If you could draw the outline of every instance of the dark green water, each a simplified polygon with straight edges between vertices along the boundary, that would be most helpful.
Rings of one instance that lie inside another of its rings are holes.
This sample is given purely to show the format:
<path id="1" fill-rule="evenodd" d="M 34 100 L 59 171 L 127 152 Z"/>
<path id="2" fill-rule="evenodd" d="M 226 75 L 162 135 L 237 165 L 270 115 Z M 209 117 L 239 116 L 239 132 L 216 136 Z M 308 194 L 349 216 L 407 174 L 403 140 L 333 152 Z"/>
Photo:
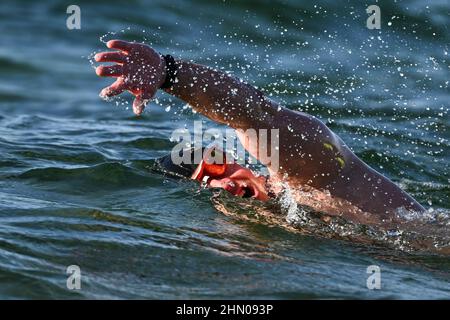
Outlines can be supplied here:
<path id="1" fill-rule="evenodd" d="M 154 158 L 167 153 L 172 147 L 169 137 L 173 129 L 188 126 L 201 117 L 181 108 L 184 104 L 161 94 L 141 118 L 135 118 L 124 102 L 130 99 L 125 97 L 117 103 L 101 101 L 97 93 L 110 82 L 96 77 L 87 58 L 93 53 L 104 49 L 99 37 L 111 31 L 118 32 L 117 38 L 150 42 L 159 50 L 229 71 L 260 87 L 274 99 L 291 108 L 308 112 L 327 122 L 362 159 L 403 187 L 427 208 L 434 220 L 436 211 L 442 219 L 430 222 L 426 229 L 431 238 L 438 229 L 441 244 L 449 244 L 450 182 L 449 114 L 450 44 L 450 6 L 447 1 L 381 1 L 382 30 L 367 30 L 365 8 L 372 3 L 361 1 L 205 1 L 96 1 L 77 1 L 82 13 L 81 30 L 66 30 L 67 3 L 63 1 L 2 1 L 0 8 L 0 298 L 404 298 L 450 298 L 450 257 L 423 251 L 417 252 L 390 246 L 364 244 L 343 235 L 325 238 L 323 229 L 315 236 L 312 227 L 306 236 L 273 224 L 239 219 L 239 213 L 225 215 L 215 209 L 211 191 L 201 191 L 193 184 L 169 180 L 147 169 Z M 74 264 L 81 268 L 82 288 L 78 291 L 68 291 L 66 267 Z M 368 290 L 366 269 L 370 264 L 381 267 L 382 290 Z M 225 204 L 233 200 L 220 196 Z M 215 125 L 206 120 L 205 127 Z"/>

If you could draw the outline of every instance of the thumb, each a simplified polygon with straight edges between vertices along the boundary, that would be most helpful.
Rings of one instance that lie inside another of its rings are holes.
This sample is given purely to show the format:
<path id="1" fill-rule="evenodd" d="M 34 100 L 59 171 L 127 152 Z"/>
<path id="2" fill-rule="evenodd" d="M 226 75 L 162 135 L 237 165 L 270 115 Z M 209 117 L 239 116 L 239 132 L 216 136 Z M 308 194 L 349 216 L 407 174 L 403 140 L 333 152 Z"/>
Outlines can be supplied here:
<path id="1" fill-rule="evenodd" d="M 137 115 L 141 115 L 149 99 L 145 99 L 142 94 L 139 94 L 138 96 L 137 94 L 133 102 L 133 112 Z"/>

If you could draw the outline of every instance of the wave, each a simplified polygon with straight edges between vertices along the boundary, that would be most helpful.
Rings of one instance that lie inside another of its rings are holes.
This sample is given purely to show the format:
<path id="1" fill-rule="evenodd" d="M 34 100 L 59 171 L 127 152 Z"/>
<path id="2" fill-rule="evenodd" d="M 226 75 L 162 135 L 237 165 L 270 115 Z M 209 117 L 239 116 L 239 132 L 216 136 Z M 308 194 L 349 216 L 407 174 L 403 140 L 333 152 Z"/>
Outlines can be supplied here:
<path id="1" fill-rule="evenodd" d="M 42 185 L 43 188 L 52 189 L 57 189 L 61 191 L 71 191 L 68 193 L 83 194 L 89 191 L 111 190 L 116 189 L 121 190 L 129 188 L 147 187 L 152 186 L 158 183 L 149 173 L 143 171 L 139 171 L 121 163 L 115 162 L 109 162 L 87 167 L 69 168 L 52 167 L 33 169 L 28 170 L 16 176 L 19 179 L 28 180 L 32 183 Z"/>
<path id="2" fill-rule="evenodd" d="M 39 73 L 41 70 L 32 64 L 27 62 L 19 61 L 14 60 L 8 57 L 1 57 L 0 55 L 0 70 L 1 72 L 10 73 L 16 73 L 35 74 Z"/>

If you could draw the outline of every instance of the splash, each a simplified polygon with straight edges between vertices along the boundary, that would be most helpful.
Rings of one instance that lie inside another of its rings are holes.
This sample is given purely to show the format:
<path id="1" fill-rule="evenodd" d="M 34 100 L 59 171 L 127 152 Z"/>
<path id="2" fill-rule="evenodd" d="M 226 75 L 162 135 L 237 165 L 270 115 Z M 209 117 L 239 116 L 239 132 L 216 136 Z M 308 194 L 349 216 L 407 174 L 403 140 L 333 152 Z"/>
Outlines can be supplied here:
<path id="1" fill-rule="evenodd" d="M 450 217 L 448 212 L 443 209 L 435 209 L 431 207 L 424 212 L 420 212 L 408 210 L 404 208 L 400 208 L 396 210 L 395 214 L 397 218 L 402 219 L 408 221 L 412 221 L 428 223 L 437 223 L 443 225 L 450 226 Z"/>
<path id="2" fill-rule="evenodd" d="M 404 209 L 398 209 L 396 222 L 380 223 L 355 221 L 347 217 L 345 211 L 338 215 L 333 215 L 315 210 L 308 206 L 298 202 L 294 192 L 288 186 L 277 199 L 266 203 L 231 196 L 224 192 L 215 193 L 212 198 L 212 202 L 219 211 L 234 218 L 268 225 L 281 227 L 291 232 L 331 239 L 342 240 L 379 247 L 383 247 L 410 253 L 429 253 L 445 255 L 450 255 L 450 231 L 448 221 L 448 216 L 444 211 L 437 214 L 410 212 Z"/>

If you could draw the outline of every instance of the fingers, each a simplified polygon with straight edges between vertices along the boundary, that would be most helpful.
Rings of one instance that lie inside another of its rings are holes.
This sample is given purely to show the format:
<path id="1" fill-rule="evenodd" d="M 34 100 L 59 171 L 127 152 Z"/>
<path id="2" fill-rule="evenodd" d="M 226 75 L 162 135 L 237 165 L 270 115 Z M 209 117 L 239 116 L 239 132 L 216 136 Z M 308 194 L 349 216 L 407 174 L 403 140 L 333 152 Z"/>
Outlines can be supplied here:
<path id="1" fill-rule="evenodd" d="M 96 74 L 99 76 L 120 77 L 123 73 L 123 67 L 120 65 L 115 65 L 111 66 L 100 66 L 96 68 Z"/>
<path id="2" fill-rule="evenodd" d="M 152 99 L 156 93 L 156 91 L 148 90 L 138 94 L 135 94 L 135 99 L 133 102 L 133 110 L 136 115 L 140 115 L 144 110 L 145 107 L 148 102 L 148 101 Z"/>
<path id="3" fill-rule="evenodd" d="M 119 78 L 111 85 L 105 88 L 100 92 L 100 96 L 104 98 L 109 97 L 110 97 L 121 94 L 125 89 L 125 85 L 123 81 L 123 79 Z"/>
<path id="4" fill-rule="evenodd" d="M 131 51 L 134 48 L 135 44 L 128 42 L 120 40 L 111 40 L 106 43 L 107 47 L 110 48 L 116 49 L 127 52 Z"/>
<path id="5" fill-rule="evenodd" d="M 96 54 L 94 58 L 96 62 L 114 62 L 123 64 L 123 63 L 127 62 L 127 56 L 125 55 L 121 52 L 104 52 Z"/>
<path id="6" fill-rule="evenodd" d="M 137 115 L 141 115 L 144 110 L 145 106 L 148 101 L 148 99 L 144 99 L 142 95 L 137 95 L 134 100 L 133 103 L 133 112 Z"/>

